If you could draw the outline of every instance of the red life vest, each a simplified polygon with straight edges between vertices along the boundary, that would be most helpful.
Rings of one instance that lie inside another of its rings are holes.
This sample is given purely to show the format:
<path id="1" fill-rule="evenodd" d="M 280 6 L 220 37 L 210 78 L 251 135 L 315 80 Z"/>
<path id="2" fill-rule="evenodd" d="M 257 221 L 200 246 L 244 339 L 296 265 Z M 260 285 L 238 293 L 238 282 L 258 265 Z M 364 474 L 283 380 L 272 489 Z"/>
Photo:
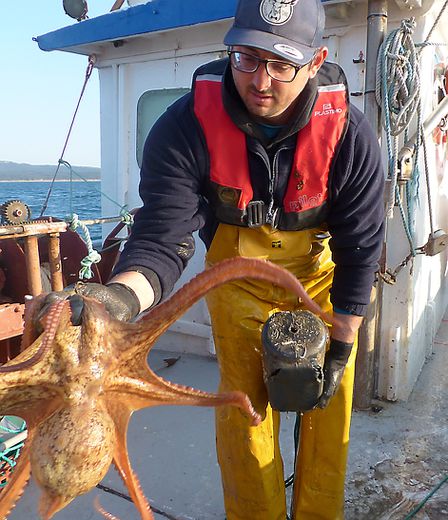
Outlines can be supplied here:
<path id="1" fill-rule="evenodd" d="M 280 229 L 295 230 L 313 227 L 323 222 L 328 194 L 328 181 L 331 165 L 339 142 L 344 134 L 348 115 L 348 108 L 345 83 L 338 83 L 318 87 L 318 96 L 310 120 L 306 126 L 298 132 L 295 155 L 281 211 L 281 218 L 271 223 Z M 194 111 L 204 133 L 210 158 L 210 182 L 220 189 L 220 193 L 228 193 L 225 197 L 220 196 L 220 205 L 230 205 L 228 213 L 222 206 L 218 212 L 219 220 L 236 225 L 252 225 L 246 218 L 252 202 L 253 194 L 250 176 L 245 134 L 235 125 L 225 109 L 222 100 L 222 76 L 218 75 L 205 74 L 195 77 Z M 257 225 L 265 223 L 262 219 Z"/>

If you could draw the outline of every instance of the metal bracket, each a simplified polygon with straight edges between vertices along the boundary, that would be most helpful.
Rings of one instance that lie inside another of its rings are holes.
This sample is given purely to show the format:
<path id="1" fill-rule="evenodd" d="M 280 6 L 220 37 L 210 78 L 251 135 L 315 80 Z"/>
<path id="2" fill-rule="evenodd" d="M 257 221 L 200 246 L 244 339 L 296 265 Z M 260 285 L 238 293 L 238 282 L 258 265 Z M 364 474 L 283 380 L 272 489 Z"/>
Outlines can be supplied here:
<path id="1" fill-rule="evenodd" d="M 403 148 L 400 152 L 398 159 L 399 173 L 399 181 L 409 181 L 411 177 L 413 168 L 413 160 L 414 150 L 410 148 Z"/>
<path id="2" fill-rule="evenodd" d="M 428 241 L 422 248 L 425 255 L 430 256 L 434 256 L 442 252 L 448 245 L 448 234 L 441 229 L 440 229 L 429 235 Z"/>

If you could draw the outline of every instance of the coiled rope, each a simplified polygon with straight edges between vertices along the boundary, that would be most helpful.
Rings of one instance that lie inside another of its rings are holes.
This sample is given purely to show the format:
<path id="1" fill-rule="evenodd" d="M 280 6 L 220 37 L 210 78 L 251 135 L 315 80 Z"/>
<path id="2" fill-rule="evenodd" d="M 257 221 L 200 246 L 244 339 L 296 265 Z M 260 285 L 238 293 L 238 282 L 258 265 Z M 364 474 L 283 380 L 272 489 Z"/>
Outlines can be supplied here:
<path id="1" fill-rule="evenodd" d="M 409 225 L 410 220 L 409 213 L 406 219 L 398 188 L 398 155 L 399 137 L 404 132 L 406 141 L 410 122 L 417 113 L 418 120 L 418 126 L 420 126 L 420 70 L 417 51 L 412 36 L 416 26 L 415 18 L 411 18 L 402 21 L 399 28 L 391 32 L 380 47 L 377 64 L 376 100 L 382 108 L 384 129 L 385 129 L 388 154 L 388 176 L 390 180 L 390 189 L 386 209 L 388 218 L 391 218 L 396 200 L 399 205 L 408 238 L 412 249 L 414 248 Z M 420 147 L 420 143 L 417 143 L 416 152 Z"/>
<path id="2" fill-rule="evenodd" d="M 412 36 L 416 26 L 415 18 L 402 20 L 400 27 L 390 33 L 379 49 L 376 78 L 376 100 L 382 110 L 388 155 L 388 175 L 390 186 L 386 208 L 387 217 L 392 218 L 394 204 L 398 206 L 410 248 L 406 263 L 418 253 L 414 244 L 413 213 L 414 205 L 418 198 L 420 172 L 419 165 L 420 151 L 422 148 L 427 188 L 429 219 L 430 217 L 431 237 L 434 233 L 433 214 L 426 143 L 423 131 L 420 73 L 420 54 L 422 49 L 429 45 L 446 45 L 446 43 L 439 44 L 429 41 L 445 10 L 448 6 L 448 0 L 444 4 L 423 43 L 414 43 Z M 410 178 L 405 184 L 406 210 L 403 205 L 398 184 L 399 168 L 398 146 L 401 134 L 403 134 L 405 144 L 409 139 L 408 132 L 410 122 L 415 116 L 417 120 L 417 128 L 414 152 L 413 167 Z"/>

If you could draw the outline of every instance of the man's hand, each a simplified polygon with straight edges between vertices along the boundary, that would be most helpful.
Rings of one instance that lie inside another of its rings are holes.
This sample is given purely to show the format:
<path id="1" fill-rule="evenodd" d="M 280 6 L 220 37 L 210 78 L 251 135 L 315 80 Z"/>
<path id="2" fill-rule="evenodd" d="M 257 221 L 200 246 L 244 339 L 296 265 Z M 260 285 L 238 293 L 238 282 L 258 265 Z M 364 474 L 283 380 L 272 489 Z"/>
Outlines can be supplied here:
<path id="1" fill-rule="evenodd" d="M 339 387 L 343 374 L 353 346 L 353 343 L 346 343 L 332 338 L 330 341 L 330 346 L 325 358 L 324 367 L 324 385 L 323 392 L 318 402 L 317 406 L 320 408 L 325 408 Z"/>
<path id="2" fill-rule="evenodd" d="M 109 285 L 104 285 L 97 283 L 89 283 L 79 282 L 71 286 L 67 287 L 64 291 L 52 292 L 43 300 L 42 307 L 38 313 L 37 320 L 39 321 L 55 301 L 63 299 L 68 299 L 70 303 L 72 314 L 71 320 L 74 325 L 80 325 L 82 321 L 83 299 L 79 296 L 85 296 L 96 300 L 104 304 L 107 310 L 112 317 L 121 321 L 129 321 L 139 313 L 140 309 L 140 305 L 138 300 L 132 289 L 121 283 L 112 283 Z"/>

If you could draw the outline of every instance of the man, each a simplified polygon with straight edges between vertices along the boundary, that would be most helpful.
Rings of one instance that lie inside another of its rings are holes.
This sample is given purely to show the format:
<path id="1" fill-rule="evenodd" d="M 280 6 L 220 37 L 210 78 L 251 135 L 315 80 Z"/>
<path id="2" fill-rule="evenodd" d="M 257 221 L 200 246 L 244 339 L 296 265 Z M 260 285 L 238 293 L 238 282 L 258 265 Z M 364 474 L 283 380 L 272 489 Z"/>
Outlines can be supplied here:
<path id="1" fill-rule="evenodd" d="M 87 283 L 83 292 L 106 302 L 110 311 L 122 319 L 129 319 L 163 299 L 172 289 L 194 251 L 193 231 L 198 230 L 207 247 L 207 266 L 236 255 L 266 258 L 287 268 L 299 278 L 313 299 L 327 311 L 338 313 L 338 325 L 333 327 L 325 364 L 325 389 L 316 409 L 302 416 L 294 492 L 293 519 L 343 519 L 345 471 L 351 410 L 356 335 L 367 306 L 383 238 L 383 175 L 377 141 L 363 115 L 349 104 L 345 77 L 338 66 L 324 63 L 328 52 L 321 44 L 325 16 L 319 0 L 240 0 L 234 23 L 223 41 L 229 47 L 229 58 L 201 66 L 194 75 L 192 92 L 174 103 L 155 124 L 146 141 L 141 174 L 140 192 L 143 204 L 110 283 L 105 287 Z M 216 412 L 217 446 L 228 520 L 285 520 L 286 510 L 283 467 L 278 444 L 279 414 L 269 406 L 262 376 L 260 337 L 261 326 L 274 311 L 298 308 L 298 304 L 282 290 L 261 282 L 237 281 L 212 292 L 208 300 L 221 376 L 220 390 L 243 390 L 265 420 L 256 428 L 237 410 L 221 409 Z"/>

